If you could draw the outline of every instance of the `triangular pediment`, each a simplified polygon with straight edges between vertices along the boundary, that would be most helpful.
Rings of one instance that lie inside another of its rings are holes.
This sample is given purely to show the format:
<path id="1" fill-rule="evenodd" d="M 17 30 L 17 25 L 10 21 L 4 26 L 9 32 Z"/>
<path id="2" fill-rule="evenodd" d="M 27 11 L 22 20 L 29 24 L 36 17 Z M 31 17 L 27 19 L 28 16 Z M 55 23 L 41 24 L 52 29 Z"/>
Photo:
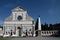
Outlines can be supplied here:
<path id="1" fill-rule="evenodd" d="M 17 7 L 11 10 L 14 11 L 26 11 L 26 9 L 20 6 Z"/>

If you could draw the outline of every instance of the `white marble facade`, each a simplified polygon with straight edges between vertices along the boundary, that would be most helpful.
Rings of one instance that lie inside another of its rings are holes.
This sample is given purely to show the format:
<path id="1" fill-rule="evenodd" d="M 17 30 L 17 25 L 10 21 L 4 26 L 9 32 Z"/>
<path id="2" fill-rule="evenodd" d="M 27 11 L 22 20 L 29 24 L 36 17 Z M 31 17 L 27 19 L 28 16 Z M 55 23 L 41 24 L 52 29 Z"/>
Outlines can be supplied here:
<path id="1" fill-rule="evenodd" d="M 10 35 L 13 36 L 11 35 L 22 36 L 33 36 L 34 28 L 34 19 L 30 16 L 27 14 L 27 10 L 23 8 L 18 6 L 19 7 L 17 7 L 13 9 L 12 10 L 12 14 L 4 20 L 3 28 L 4 34 L 5 35 Z"/>

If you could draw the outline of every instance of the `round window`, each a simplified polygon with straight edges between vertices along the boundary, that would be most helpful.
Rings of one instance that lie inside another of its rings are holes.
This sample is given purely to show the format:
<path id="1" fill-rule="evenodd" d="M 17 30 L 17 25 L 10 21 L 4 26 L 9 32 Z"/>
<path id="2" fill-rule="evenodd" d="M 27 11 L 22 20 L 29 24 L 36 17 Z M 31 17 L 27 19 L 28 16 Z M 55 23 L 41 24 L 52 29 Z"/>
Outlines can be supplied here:
<path id="1" fill-rule="evenodd" d="M 22 16 L 18 16 L 17 19 L 20 21 L 22 18 Z"/>

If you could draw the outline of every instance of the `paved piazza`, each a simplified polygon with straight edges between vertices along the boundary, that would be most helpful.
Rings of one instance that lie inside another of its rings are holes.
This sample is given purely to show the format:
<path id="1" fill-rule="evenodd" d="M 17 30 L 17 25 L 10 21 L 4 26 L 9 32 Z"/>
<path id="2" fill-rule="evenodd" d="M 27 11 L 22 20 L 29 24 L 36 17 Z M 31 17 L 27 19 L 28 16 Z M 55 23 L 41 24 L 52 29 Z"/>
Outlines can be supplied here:
<path id="1" fill-rule="evenodd" d="M 16 38 L 12 38 L 12 40 L 60 40 L 60 37 L 42 37 L 38 36 L 40 37 L 28 37 Z"/>

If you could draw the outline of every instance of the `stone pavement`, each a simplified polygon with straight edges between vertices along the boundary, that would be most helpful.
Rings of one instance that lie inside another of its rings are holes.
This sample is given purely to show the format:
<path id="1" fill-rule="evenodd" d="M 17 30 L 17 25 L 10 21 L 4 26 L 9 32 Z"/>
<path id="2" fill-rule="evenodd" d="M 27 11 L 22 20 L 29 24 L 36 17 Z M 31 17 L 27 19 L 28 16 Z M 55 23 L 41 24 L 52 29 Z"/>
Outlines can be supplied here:
<path id="1" fill-rule="evenodd" d="M 13 38 L 10 40 L 41 40 L 41 37 L 19 37 L 21 38 L 17 37 L 19 38 Z"/>
<path id="2" fill-rule="evenodd" d="M 37 37 L 23 37 L 13 38 L 10 40 L 60 40 L 60 37 L 43 37 L 39 36 Z"/>

